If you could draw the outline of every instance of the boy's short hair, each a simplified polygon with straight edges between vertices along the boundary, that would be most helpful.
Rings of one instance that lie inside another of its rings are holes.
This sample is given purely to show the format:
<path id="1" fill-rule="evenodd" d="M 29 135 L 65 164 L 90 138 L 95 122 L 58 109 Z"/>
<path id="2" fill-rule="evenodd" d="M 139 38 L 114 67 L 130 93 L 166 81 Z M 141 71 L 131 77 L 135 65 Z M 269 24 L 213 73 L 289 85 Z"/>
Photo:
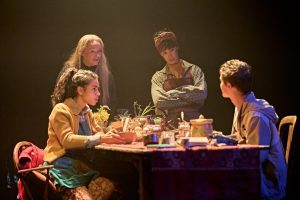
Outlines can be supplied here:
<path id="1" fill-rule="evenodd" d="M 251 67 L 248 63 L 241 61 L 237 59 L 231 59 L 233 60 L 229 60 L 220 66 L 220 70 L 219 71 L 221 80 L 226 83 L 230 83 L 231 85 L 235 87 L 244 94 L 246 94 L 251 91 L 252 79 Z"/>

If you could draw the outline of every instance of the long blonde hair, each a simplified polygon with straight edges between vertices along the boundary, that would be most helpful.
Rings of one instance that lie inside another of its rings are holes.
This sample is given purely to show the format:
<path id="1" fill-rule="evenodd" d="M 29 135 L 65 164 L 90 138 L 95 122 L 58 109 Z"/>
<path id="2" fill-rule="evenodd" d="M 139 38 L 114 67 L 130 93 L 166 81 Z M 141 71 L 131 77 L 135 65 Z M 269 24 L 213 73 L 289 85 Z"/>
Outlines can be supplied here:
<path id="1" fill-rule="evenodd" d="M 81 68 L 82 62 L 82 55 L 84 51 L 91 42 L 95 41 L 99 42 L 102 47 L 102 53 L 101 60 L 97 66 L 95 71 L 97 74 L 99 78 L 100 86 L 102 90 L 102 94 L 101 94 L 103 101 L 102 103 L 105 105 L 108 105 L 110 101 L 109 80 L 110 73 L 109 66 L 107 59 L 104 52 L 104 44 L 102 40 L 99 36 L 92 34 L 88 34 L 81 37 L 74 51 L 70 56 L 68 60 L 65 62 L 63 72 L 66 68 L 73 67 L 79 69 Z"/>

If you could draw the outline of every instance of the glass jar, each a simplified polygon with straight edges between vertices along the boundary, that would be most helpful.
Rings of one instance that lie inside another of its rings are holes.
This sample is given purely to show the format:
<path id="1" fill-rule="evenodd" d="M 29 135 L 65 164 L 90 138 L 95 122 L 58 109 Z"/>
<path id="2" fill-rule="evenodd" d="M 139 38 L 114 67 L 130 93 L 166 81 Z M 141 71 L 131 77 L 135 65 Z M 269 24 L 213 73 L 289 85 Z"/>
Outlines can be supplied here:
<path id="1" fill-rule="evenodd" d="M 178 129 L 178 136 L 181 137 L 188 137 L 190 133 L 190 123 L 185 121 L 181 122 L 179 122 Z"/>

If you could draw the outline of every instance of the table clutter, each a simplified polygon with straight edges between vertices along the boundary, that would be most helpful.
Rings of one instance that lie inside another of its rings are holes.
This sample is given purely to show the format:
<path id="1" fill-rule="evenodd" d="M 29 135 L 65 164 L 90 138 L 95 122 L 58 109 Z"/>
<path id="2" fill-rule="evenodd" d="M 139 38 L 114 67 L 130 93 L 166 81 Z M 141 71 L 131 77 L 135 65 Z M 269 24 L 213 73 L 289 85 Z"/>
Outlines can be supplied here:
<path id="1" fill-rule="evenodd" d="M 234 139 L 224 135 L 220 132 L 213 130 L 213 119 L 206 119 L 202 114 L 196 119 L 192 119 L 189 121 L 184 121 L 184 113 L 182 113 L 180 121 L 178 123 L 178 127 L 170 128 L 167 123 L 163 116 L 151 115 L 131 117 L 129 115 L 120 117 L 120 120 L 112 122 L 110 128 L 116 129 L 121 137 L 125 138 L 127 144 L 138 142 L 143 142 L 145 147 L 154 148 L 154 147 L 161 148 L 167 148 L 179 146 L 186 148 L 197 146 L 216 145 L 214 146 L 233 145 L 237 145 L 237 141 Z"/>

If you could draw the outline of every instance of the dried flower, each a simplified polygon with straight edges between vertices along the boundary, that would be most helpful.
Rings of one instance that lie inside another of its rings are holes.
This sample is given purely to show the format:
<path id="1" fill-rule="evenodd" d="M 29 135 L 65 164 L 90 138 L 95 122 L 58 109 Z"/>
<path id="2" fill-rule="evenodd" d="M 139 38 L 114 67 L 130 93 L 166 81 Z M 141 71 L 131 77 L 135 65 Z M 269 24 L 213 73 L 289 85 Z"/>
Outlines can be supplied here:
<path id="1" fill-rule="evenodd" d="M 108 121 L 110 114 L 109 115 L 108 110 L 110 110 L 110 108 L 106 105 L 99 105 L 101 106 L 97 109 L 98 111 L 94 113 L 94 117 L 97 122 L 104 122 Z"/>

